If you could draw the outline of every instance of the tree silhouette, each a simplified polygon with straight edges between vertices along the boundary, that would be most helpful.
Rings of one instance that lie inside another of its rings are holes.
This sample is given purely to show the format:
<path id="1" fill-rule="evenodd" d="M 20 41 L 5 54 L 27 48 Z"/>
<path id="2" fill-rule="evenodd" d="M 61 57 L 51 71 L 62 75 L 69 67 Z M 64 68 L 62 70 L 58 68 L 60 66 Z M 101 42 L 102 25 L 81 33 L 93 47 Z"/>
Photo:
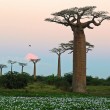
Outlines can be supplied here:
<path id="1" fill-rule="evenodd" d="M 58 56 L 58 65 L 57 76 L 60 77 L 61 77 L 61 54 L 65 52 L 65 50 L 64 49 L 59 47 L 60 48 L 54 48 L 51 50 L 50 51 L 57 54 Z"/>
<path id="2" fill-rule="evenodd" d="M 73 30 L 74 41 L 73 48 L 74 46 L 73 58 L 74 56 L 73 65 L 73 75 L 72 86 L 72 90 L 75 92 L 86 92 L 86 43 L 84 29 L 86 28 L 93 29 L 93 26 L 92 28 L 91 24 L 95 26 L 100 26 L 103 21 L 106 20 L 110 20 L 110 16 L 107 15 L 108 13 L 104 11 L 100 11 L 96 12 L 93 10 L 97 7 L 95 6 L 85 6 L 87 7 L 82 7 L 80 8 L 76 7 L 68 9 L 63 10 L 52 14 L 54 16 L 53 18 L 49 18 L 45 19 L 46 21 L 53 22 L 67 26 L 71 27 L 72 32 Z"/>
<path id="3" fill-rule="evenodd" d="M 16 61 L 8 60 L 8 63 L 12 64 L 11 65 L 11 74 L 13 71 L 13 64 L 18 63 Z"/>
<path id="4" fill-rule="evenodd" d="M 31 63 L 32 61 L 34 65 L 33 73 L 34 77 L 34 81 L 36 81 L 36 64 L 39 60 L 40 62 L 40 59 L 30 59 Z"/>
<path id="5" fill-rule="evenodd" d="M 0 64 L 0 76 L 2 76 L 2 69 L 8 67 L 6 65 L 2 64 Z"/>
<path id="6" fill-rule="evenodd" d="M 74 49 L 73 45 L 75 45 L 73 43 L 75 42 L 72 40 L 67 43 L 61 43 L 60 46 L 62 48 L 66 51 L 70 50 L 68 51 L 70 51 L 69 54 L 70 54 L 75 51 L 73 51 Z M 93 45 L 88 42 L 86 42 L 86 53 L 88 53 L 88 51 L 92 50 L 93 47 L 94 49 L 94 45 Z"/>
<path id="7" fill-rule="evenodd" d="M 25 66 L 27 66 L 27 63 L 23 63 L 19 62 L 19 65 L 22 67 L 21 72 L 22 74 L 23 72 L 24 65 Z"/>

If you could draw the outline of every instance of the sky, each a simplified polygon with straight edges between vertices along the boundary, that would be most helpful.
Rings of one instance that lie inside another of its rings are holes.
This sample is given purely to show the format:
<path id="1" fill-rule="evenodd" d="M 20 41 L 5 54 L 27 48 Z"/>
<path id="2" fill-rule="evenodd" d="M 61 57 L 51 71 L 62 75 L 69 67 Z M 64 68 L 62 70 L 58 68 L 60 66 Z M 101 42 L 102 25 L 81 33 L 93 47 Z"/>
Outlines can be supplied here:
<path id="1" fill-rule="evenodd" d="M 37 64 L 37 75 L 41 75 L 45 76 L 53 74 L 56 75 L 57 73 L 57 55 L 48 51 L 53 48 L 58 47 L 60 43 L 65 43 L 73 39 L 73 34 L 70 28 L 54 23 L 50 23 L 45 21 L 44 22 L 45 18 L 52 17 L 51 14 L 55 12 L 61 11 L 61 10 L 74 7 L 93 6 L 97 6 L 97 7 L 96 11 L 100 10 L 101 11 L 108 11 L 110 14 L 110 0 L 0 0 L 0 64 L 5 64 L 9 67 L 3 69 L 4 73 L 10 70 L 10 65 L 6 62 L 9 60 L 15 60 L 18 62 L 25 62 L 29 64 L 24 68 L 24 71 L 30 73 L 32 76 L 33 72 L 33 64 L 26 59 L 26 55 L 31 53 L 35 55 L 39 58 L 41 59 Z M 90 75 L 94 77 L 105 78 L 107 78 L 110 74 L 110 51 L 109 49 L 110 45 L 109 40 L 110 42 L 110 21 L 104 21 L 101 26 L 96 27 L 95 26 L 93 30 L 87 29 L 85 29 L 86 40 L 95 46 L 93 50 L 87 54 L 87 75 Z M 72 71 L 72 55 L 67 52 L 63 54 L 62 55 L 61 60 L 61 64 L 62 74 L 67 73 Z M 17 63 L 13 65 L 13 71 L 17 71 L 20 72 L 21 68 Z"/>

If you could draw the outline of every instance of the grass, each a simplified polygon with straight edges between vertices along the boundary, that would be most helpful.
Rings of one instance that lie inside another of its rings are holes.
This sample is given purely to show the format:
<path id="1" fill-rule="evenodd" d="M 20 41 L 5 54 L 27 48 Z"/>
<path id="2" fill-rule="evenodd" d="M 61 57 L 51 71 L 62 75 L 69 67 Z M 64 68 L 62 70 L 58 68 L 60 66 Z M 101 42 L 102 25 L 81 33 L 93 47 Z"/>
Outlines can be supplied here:
<path id="1" fill-rule="evenodd" d="M 53 93 L 54 92 L 59 92 L 57 93 L 62 92 L 64 91 L 62 91 L 59 89 L 58 89 L 54 86 L 49 85 L 41 83 L 42 82 L 36 82 L 38 83 L 29 84 L 25 89 L 30 91 L 39 92 L 49 92 Z"/>
<path id="2" fill-rule="evenodd" d="M 81 97 L 79 96 L 97 96 L 106 97 L 110 97 L 110 86 L 87 86 L 87 93 L 82 93 L 82 94 L 80 93 L 66 92 L 57 88 L 54 86 L 49 85 L 41 83 L 42 82 L 36 82 L 38 83 L 29 84 L 26 88 L 22 89 L 8 89 L 0 88 L 0 95 L 5 96 L 26 96 L 30 97 L 39 96 L 65 96 L 63 95 L 68 96 L 73 96 L 71 95 L 75 96 L 74 95 Z"/>
<path id="3" fill-rule="evenodd" d="M 63 90 L 58 89 L 54 86 L 48 85 L 38 82 L 37 83 L 29 84 L 26 88 L 22 89 L 8 89 L 0 88 L 0 95 L 5 96 L 27 96 L 31 97 L 38 96 L 45 96 L 53 94 L 51 95 L 57 95 L 62 94 L 67 92 L 61 91 Z"/>
<path id="4" fill-rule="evenodd" d="M 98 96 L 105 96 L 110 97 L 110 86 L 87 86 L 88 95 L 89 94 L 90 94 Z"/>

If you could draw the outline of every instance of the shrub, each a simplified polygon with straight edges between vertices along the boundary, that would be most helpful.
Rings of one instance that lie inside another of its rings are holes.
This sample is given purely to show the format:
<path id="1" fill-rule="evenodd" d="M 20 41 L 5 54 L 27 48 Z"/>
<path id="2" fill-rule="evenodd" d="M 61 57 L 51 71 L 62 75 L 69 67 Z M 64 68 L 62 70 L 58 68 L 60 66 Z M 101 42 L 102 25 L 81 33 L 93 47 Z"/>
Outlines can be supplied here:
<path id="1" fill-rule="evenodd" d="M 55 81 L 55 77 L 53 73 L 52 75 L 47 76 L 46 79 L 46 83 L 50 85 L 54 85 Z"/>
<path id="2" fill-rule="evenodd" d="M 72 76 L 73 78 L 72 73 L 65 73 L 64 76 L 64 80 L 65 80 L 70 84 L 68 85 L 72 86 Z"/>
<path id="3" fill-rule="evenodd" d="M 105 84 L 108 86 L 110 86 L 110 75 L 106 80 Z"/>
<path id="4" fill-rule="evenodd" d="M 69 91 L 70 85 L 68 81 L 61 77 L 61 78 L 56 77 L 55 80 L 55 85 L 56 87 L 61 89 L 62 90 Z"/>
<path id="5" fill-rule="evenodd" d="M 1 80 L 2 79 L 0 83 L 2 84 L 0 85 L 6 88 L 13 89 L 20 89 L 25 87 L 26 86 L 27 86 L 28 81 L 29 83 L 29 78 L 28 80 L 29 76 L 28 74 L 20 74 L 12 73 L 8 73 L 5 75 L 1 76 Z"/>
<path id="6" fill-rule="evenodd" d="M 40 82 L 45 82 L 45 77 L 43 76 L 37 76 L 37 81 Z"/>

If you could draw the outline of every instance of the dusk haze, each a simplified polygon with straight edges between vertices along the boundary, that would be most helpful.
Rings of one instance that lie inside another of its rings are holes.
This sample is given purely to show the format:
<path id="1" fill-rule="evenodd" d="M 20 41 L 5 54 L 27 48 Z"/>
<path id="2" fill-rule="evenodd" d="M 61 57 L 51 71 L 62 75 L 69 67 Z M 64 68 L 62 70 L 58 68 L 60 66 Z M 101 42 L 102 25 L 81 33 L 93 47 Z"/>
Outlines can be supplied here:
<path id="1" fill-rule="evenodd" d="M 39 58 L 42 60 L 38 63 L 37 68 L 37 75 L 41 75 L 45 76 L 50 75 L 52 74 L 57 75 L 57 56 L 56 54 L 52 54 L 49 50 L 53 48 L 57 47 L 62 43 L 66 43 L 73 39 L 73 34 L 70 27 L 67 27 L 53 23 L 46 22 L 45 19 L 49 17 L 52 18 L 51 14 L 55 12 L 62 11 L 60 10 L 76 7 L 92 6 L 96 6 L 96 11 L 108 11 L 110 16 L 110 0 L 56 0 L 0 0 L 0 39 L 1 37 L 0 44 L 0 48 L 1 52 L 0 57 L 0 61 L 2 64 L 6 64 L 7 66 L 8 67 L 3 70 L 3 74 L 9 71 L 10 67 L 7 63 L 8 60 L 14 60 L 20 62 L 25 62 L 29 64 L 25 67 L 25 72 L 30 73 L 32 76 L 33 72 L 33 64 L 26 59 L 35 58 Z M 94 77 L 105 78 L 109 77 L 110 75 L 110 49 L 109 51 L 110 45 L 110 21 L 106 20 L 102 22 L 102 23 L 100 27 L 95 26 L 94 29 L 90 30 L 91 29 L 85 29 L 85 31 L 86 41 L 94 45 L 93 49 L 87 53 L 87 65 L 86 69 L 87 71 L 87 75 L 90 75 Z M 62 54 L 61 59 L 61 71 L 63 76 L 65 73 L 72 72 L 72 55 L 67 52 L 66 52 Z M 18 65 L 16 63 L 13 68 L 14 71 L 18 71 L 19 72 L 21 71 Z"/>

